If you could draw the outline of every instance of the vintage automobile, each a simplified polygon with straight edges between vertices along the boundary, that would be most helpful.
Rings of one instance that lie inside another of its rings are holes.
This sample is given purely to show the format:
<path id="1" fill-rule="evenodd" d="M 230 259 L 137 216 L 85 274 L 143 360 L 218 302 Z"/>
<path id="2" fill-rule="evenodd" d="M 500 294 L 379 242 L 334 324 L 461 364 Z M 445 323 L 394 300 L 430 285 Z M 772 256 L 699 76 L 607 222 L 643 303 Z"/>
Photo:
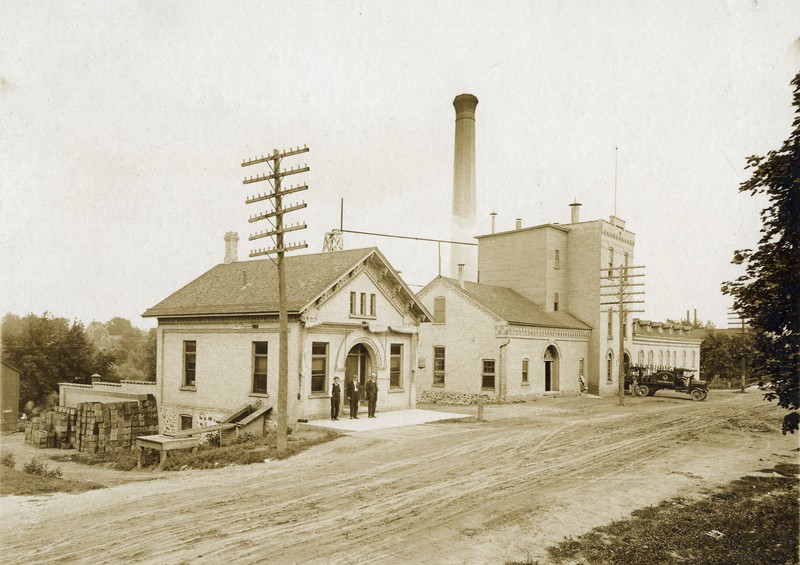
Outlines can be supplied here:
<path id="1" fill-rule="evenodd" d="M 705 400 L 708 394 L 708 386 L 706 382 L 701 380 L 696 380 L 693 378 L 694 370 L 681 368 L 666 370 L 659 370 L 652 374 L 648 375 L 637 375 L 637 382 L 635 390 L 636 395 L 641 396 L 652 396 L 659 390 L 663 389 L 672 390 L 690 395 L 693 400 L 698 401 Z"/>

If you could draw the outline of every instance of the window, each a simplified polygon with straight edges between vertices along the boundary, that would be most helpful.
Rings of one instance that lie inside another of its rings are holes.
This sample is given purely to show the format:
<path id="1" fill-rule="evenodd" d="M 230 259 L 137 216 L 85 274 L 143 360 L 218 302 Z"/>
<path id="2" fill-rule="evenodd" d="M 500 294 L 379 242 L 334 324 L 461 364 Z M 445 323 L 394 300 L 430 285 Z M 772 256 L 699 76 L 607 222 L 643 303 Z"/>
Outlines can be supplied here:
<path id="1" fill-rule="evenodd" d="M 628 334 L 627 327 L 627 322 L 622 324 L 622 335 L 623 339 L 627 339 Z"/>
<path id="2" fill-rule="evenodd" d="M 607 383 L 613 383 L 613 354 L 610 350 L 607 355 Z"/>
<path id="3" fill-rule="evenodd" d="M 583 376 L 584 375 L 585 365 L 585 361 L 582 357 L 579 361 L 579 376 Z"/>
<path id="4" fill-rule="evenodd" d="M 686 367 L 687 357 L 687 356 L 685 349 L 682 353 L 682 367 L 684 368 Z"/>
<path id="5" fill-rule="evenodd" d="M 441 346 L 434 346 L 433 365 L 433 385 L 444 386 L 445 382 L 445 347 Z"/>
<path id="6" fill-rule="evenodd" d="M 180 430 L 187 430 L 192 428 L 193 419 L 191 415 L 180 415 Z"/>
<path id="7" fill-rule="evenodd" d="M 649 365 L 652 369 L 654 362 L 654 354 L 652 350 L 651 349 L 648 353 L 648 367 Z"/>
<path id="8" fill-rule="evenodd" d="M 529 360 L 527 359 L 523 359 L 522 362 L 522 383 L 524 384 L 528 384 L 529 380 L 528 381 L 529 375 Z"/>
<path id="9" fill-rule="evenodd" d="M 311 393 L 326 393 L 326 388 L 328 357 L 328 342 L 312 342 L 312 349 L 311 385 Z"/>
<path id="10" fill-rule="evenodd" d="M 253 367 L 252 392 L 259 394 L 267 394 L 267 377 L 268 355 L 268 342 L 253 342 Z"/>
<path id="11" fill-rule="evenodd" d="M 390 388 L 402 388 L 402 351 L 403 347 L 402 344 L 391 344 L 390 349 Z"/>
<path id="12" fill-rule="evenodd" d="M 645 359 L 643 350 L 639 350 L 638 354 L 637 363 L 639 366 L 644 365 L 644 359 Z"/>
<path id="13" fill-rule="evenodd" d="M 446 303 L 444 297 L 436 297 L 434 300 L 434 319 L 435 323 L 441 324 L 445 324 L 445 307 Z"/>
<path id="14" fill-rule="evenodd" d="M 376 315 L 376 295 L 374 294 L 370 294 L 370 316 L 375 317 Z"/>
<path id="15" fill-rule="evenodd" d="M 558 311 L 559 309 L 559 293 L 554 293 L 554 311 Z"/>
<path id="16" fill-rule="evenodd" d="M 554 269 L 559 270 L 560 268 L 560 250 L 556 249 L 554 252 Z"/>
<path id="17" fill-rule="evenodd" d="M 608 272 L 608 276 L 611 277 L 615 274 L 613 272 L 614 262 L 614 251 L 613 247 L 609 247 L 609 253 Z"/>
<path id="18" fill-rule="evenodd" d="M 366 315 L 366 310 L 367 306 L 366 301 L 366 293 L 361 293 L 360 296 L 360 313 L 361 317 Z"/>
<path id="19" fill-rule="evenodd" d="M 495 359 L 485 359 L 481 361 L 483 366 L 482 375 L 482 389 L 495 389 Z"/>
<path id="20" fill-rule="evenodd" d="M 196 367 L 196 341 L 183 341 L 183 387 L 195 387 Z"/>
<path id="21" fill-rule="evenodd" d="M 351 315 L 355 315 L 357 314 L 356 303 L 356 292 L 350 292 L 350 313 Z"/>
<path id="22" fill-rule="evenodd" d="M 624 273 L 624 277 L 627 282 L 628 279 L 629 255 L 626 251 L 624 254 L 624 266 L 625 268 Z"/>
<path id="23" fill-rule="evenodd" d="M 691 357 L 692 361 L 691 364 L 691 368 L 695 368 L 696 366 L 696 359 L 697 353 L 696 351 L 692 351 L 692 355 Z"/>
<path id="24" fill-rule="evenodd" d="M 613 340 L 613 315 L 614 311 L 613 308 L 609 309 L 608 313 L 607 330 L 608 340 Z"/>

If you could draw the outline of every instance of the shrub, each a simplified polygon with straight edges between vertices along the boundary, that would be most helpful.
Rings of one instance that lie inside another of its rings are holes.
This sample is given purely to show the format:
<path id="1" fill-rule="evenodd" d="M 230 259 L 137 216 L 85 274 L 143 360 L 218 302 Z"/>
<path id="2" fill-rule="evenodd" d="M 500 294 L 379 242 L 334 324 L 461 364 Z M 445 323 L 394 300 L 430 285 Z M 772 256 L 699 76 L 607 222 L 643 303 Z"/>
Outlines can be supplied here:
<path id="1" fill-rule="evenodd" d="M 46 464 L 38 462 L 35 458 L 23 466 L 23 469 L 25 473 L 45 478 L 58 479 L 64 478 L 60 467 L 51 470 Z"/>
<path id="2" fill-rule="evenodd" d="M 0 464 L 11 469 L 15 468 L 15 457 L 13 452 L 5 452 L 0 455 Z"/>

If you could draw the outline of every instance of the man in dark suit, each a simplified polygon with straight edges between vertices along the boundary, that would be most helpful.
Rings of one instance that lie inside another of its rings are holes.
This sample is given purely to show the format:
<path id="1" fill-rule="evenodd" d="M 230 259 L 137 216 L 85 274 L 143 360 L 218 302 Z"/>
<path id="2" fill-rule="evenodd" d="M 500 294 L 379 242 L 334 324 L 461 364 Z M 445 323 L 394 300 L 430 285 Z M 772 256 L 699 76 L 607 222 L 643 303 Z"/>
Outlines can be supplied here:
<path id="1" fill-rule="evenodd" d="M 357 379 L 357 375 L 353 375 L 352 380 L 348 382 L 346 387 L 347 397 L 349 401 L 350 409 L 350 419 L 358 419 L 359 396 L 360 394 L 359 384 Z"/>
<path id="2" fill-rule="evenodd" d="M 331 420 L 337 421 L 338 419 L 340 404 L 340 399 L 341 391 L 338 377 L 334 377 L 334 382 L 332 386 L 331 395 Z"/>
<path id="3" fill-rule="evenodd" d="M 377 401 L 378 389 L 376 382 L 376 377 L 373 375 L 370 380 L 366 385 L 366 395 L 368 402 L 368 418 L 374 418 L 375 416 L 376 405 Z"/>

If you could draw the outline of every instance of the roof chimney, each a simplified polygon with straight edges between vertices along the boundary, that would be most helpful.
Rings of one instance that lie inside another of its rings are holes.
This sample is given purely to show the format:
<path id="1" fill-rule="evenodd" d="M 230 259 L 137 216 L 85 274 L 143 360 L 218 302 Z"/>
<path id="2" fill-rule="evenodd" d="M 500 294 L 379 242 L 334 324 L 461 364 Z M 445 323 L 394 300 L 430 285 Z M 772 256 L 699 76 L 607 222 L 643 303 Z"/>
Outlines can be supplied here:
<path id="1" fill-rule="evenodd" d="M 582 204 L 577 202 L 577 198 L 570 204 L 571 212 L 571 223 L 580 223 L 580 208 Z"/>
<path id="2" fill-rule="evenodd" d="M 497 213 L 493 210 L 490 214 L 491 218 L 491 233 L 494 234 L 495 232 L 495 226 Z"/>
<path id="3" fill-rule="evenodd" d="M 227 264 L 238 261 L 238 245 L 239 237 L 236 232 L 227 232 L 224 237 L 225 241 L 225 253 L 224 264 Z"/>
<path id="4" fill-rule="evenodd" d="M 460 288 L 464 289 L 464 266 L 466 266 L 462 263 L 458 265 L 458 276 L 459 284 Z"/>
<path id="5" fill-rule="evenodd" d="M 471 241 L 475 234 L 476 214 L 475 131 L 475 112 L 478 100 L 473 94 L 461 94 L 455 97 L 453 104 L 456 113 L 455 124 L 453 192 L 452 199 L 452 240 L 457 241 Z M 477 266 L 474 256 L 474 251 L 470 246 L 460 245 L 452 245 L 451 250 L 450 272 L 452 277 L 459 264 L 464 264 L 467 268 L 467 277 L 474 281 L 477 275 Z"/>
<path id="6" fill-rule="evenodd" d="M 515 229 L 518 230 L 522 229 L 522 220 L 521 218 L 517 218 L 515 222 Z"/>

